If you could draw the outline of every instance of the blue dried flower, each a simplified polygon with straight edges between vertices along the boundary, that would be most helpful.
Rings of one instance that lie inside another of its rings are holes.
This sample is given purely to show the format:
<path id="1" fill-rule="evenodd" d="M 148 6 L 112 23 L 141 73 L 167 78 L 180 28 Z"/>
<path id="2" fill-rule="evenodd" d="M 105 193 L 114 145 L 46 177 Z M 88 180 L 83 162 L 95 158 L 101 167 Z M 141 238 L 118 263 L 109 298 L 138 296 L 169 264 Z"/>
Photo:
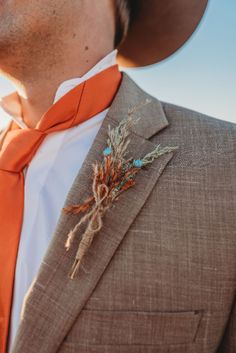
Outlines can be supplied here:
<path id="1" fill-rule="evenodd" d="M 141 159 L 137 159 L 133 161 L 133 163 L 134 167 L 139 168 L 141 168 L 143 165 L 143 163 Z"/>
<path id="2" fill-rule="evenodd" d="M 107 147 L 103 150 L 103 154 L 106 156 L 110 155 L 112 151 L 113 150 L 109 147 Z"/>

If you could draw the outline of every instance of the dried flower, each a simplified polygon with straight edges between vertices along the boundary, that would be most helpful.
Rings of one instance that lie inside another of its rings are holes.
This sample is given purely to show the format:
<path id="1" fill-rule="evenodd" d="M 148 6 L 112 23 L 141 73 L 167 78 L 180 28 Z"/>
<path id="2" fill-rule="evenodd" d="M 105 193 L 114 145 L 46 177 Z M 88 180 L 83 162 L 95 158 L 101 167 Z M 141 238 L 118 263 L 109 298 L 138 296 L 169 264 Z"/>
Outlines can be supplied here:
<path id="1" fill-rule="evenodd" d="M 151 163 L 157 158 L 165 153 L 168 153 L 178 148 L 178 146 L 172 147 L 162 147 L 158 144 L 154 150 L 147 154 L 143 158 L 135 159 L 131 158 L 127 159 L 128 146 L 130 142 L 128 138 L 130 133 L 130 126 L 138 121 L 138 119 L 134 120 L 132 116 L 139 108 L 146 104 L 150 103 L 150 99 L 138 106 L 128 111 L 128 118 L 122 120 L 116 128 L 108 127 L 108 135 L 107 146 L 103 151 L 103 162 L 96 162 L 92 165 L 93 171 L 92 196 L 85 200 L 83 204 L 68 206 L 63 211 L 78 215 L 83 212 L 84 215 L 72 230 L 69 232 L 65 246 L 67 251 L 71 248 L 77 232 L 83 223 L 87 223 L 86 229 L 82 236 L 73 265 L 69 274 L 70 278 L 74 278 L 80 266 L 82 260 L 89 248 L 95 235 L 99 232 L 103 224 L 102 220 L 105 213 L 118 198 L 121 193 L 127 190 L 135 185 L 135 176 L 141 169 Z"/>

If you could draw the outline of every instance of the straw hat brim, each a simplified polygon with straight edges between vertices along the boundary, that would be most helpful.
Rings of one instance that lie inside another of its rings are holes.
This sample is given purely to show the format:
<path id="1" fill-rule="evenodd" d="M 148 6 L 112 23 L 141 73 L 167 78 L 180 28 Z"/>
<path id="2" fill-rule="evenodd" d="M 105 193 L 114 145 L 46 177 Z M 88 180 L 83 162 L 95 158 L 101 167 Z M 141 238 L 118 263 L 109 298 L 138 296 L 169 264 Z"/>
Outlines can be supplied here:
<path id="1" fill-rule="evenodd" d="M 162 61 L 177 51 L 191 36 L 199 24 L 203 16 L 209 0 L 131 0 L 131 17 L 129 30 L 127 36 L 118 48 L 118 63 L 124 67 L 137 67 L 149 65 Z"/>

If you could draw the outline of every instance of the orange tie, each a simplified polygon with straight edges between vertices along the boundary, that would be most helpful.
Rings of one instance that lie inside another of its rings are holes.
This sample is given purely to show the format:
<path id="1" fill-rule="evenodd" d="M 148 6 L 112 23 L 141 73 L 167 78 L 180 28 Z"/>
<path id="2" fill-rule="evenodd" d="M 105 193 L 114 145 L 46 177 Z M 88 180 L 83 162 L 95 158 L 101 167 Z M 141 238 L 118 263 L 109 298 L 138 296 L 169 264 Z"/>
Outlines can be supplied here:
<path id="1" fill-rule="evenodd" d="M 30 128 L 22 129 L 15 126 L 6 134 L 0 150 L 0 353 L 6 353 L 10 318 L 16 261 L 23 217 L 24 201 L 24 176 L 23 169 L 29 164 L 43 140 L 50 133 L 63 130 L 68 129 L 85 121 L 106 109 L 110 106 L 113 99 L 117 91 L 123 75 L 118 71 L 118 66 L 114 65 L 77 86 L 65 95 L 48 110 L 42 117 L 35 129 Z"/>

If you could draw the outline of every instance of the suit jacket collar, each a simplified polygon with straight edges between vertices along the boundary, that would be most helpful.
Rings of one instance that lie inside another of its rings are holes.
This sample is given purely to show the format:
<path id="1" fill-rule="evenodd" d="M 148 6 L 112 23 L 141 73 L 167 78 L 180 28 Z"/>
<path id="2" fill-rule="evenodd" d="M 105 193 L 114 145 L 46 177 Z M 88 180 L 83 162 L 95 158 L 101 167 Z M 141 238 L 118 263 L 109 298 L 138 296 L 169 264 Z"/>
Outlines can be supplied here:
<path id="1" fill-rule="evenodd" d="M 152 166 L 141 171 L 136 178 L 136 185 L 122 194 L 117 202 L 106 213 L 102 229 L 96 236 L 84 260 L 83 265 L 75 279 L 71 280 L 68 276 L 83 229 L 78 232 L 78 236 L 71 250 L 66 253 L 64 245 L 68 233 L 78 221 L 78 216 L 61 213 L 56 229 L 37 276 L 26 296 L 22 312 L 22 318 L 14 345 L 12 353 L 39 353 L 55 353 L 83 308 L 115 253 L 119 245 L 144 204 L 167 164 L 173 156 L 173 152 L 163 155 L 153 162 Z M 88 154 L 67 196 L 64 206 L 81 203 L 86 198 L 91 195 L 91 189 L 92 163 L 97 160 L 101 160 L 103 150 L 106 146 L 108 125 L 114 128 L 126 116 L 129 109 L 140 104 L 150 97 L 137 86 L 127 75 L 123 73 L 123 78 L 118 92 L 107 114 Z M 154 148 L 154 144 L 148 139 L 169 125 L 160 102 L 153 98 L 151 103 L 142 107 L 136 114 L 142 118 L 131 128 L 129 151 L 130 155 L 138 159 Z"/>
<path id="2" fill-rule="evenodd" d="M 118 123 L 126 116 L 129 109 L 139 105 L 149 99 L 151 100 L 150 104 L 138 110 L 137 115 L 141 117 L 140 121 L 131 128 L 132 131 L 138 135 L 146 139 L 150 138 L 169 125 L 169 123 L 164 112 L 161 104 L 158 100 L 151 97 L 145 92 L 137 85 L 135 83 L 127 74 L 123 73 L 123 78 L 122 83 L 116 96 L 109 110 L 107 115 L 107 119 L 110 118 Z"/>

